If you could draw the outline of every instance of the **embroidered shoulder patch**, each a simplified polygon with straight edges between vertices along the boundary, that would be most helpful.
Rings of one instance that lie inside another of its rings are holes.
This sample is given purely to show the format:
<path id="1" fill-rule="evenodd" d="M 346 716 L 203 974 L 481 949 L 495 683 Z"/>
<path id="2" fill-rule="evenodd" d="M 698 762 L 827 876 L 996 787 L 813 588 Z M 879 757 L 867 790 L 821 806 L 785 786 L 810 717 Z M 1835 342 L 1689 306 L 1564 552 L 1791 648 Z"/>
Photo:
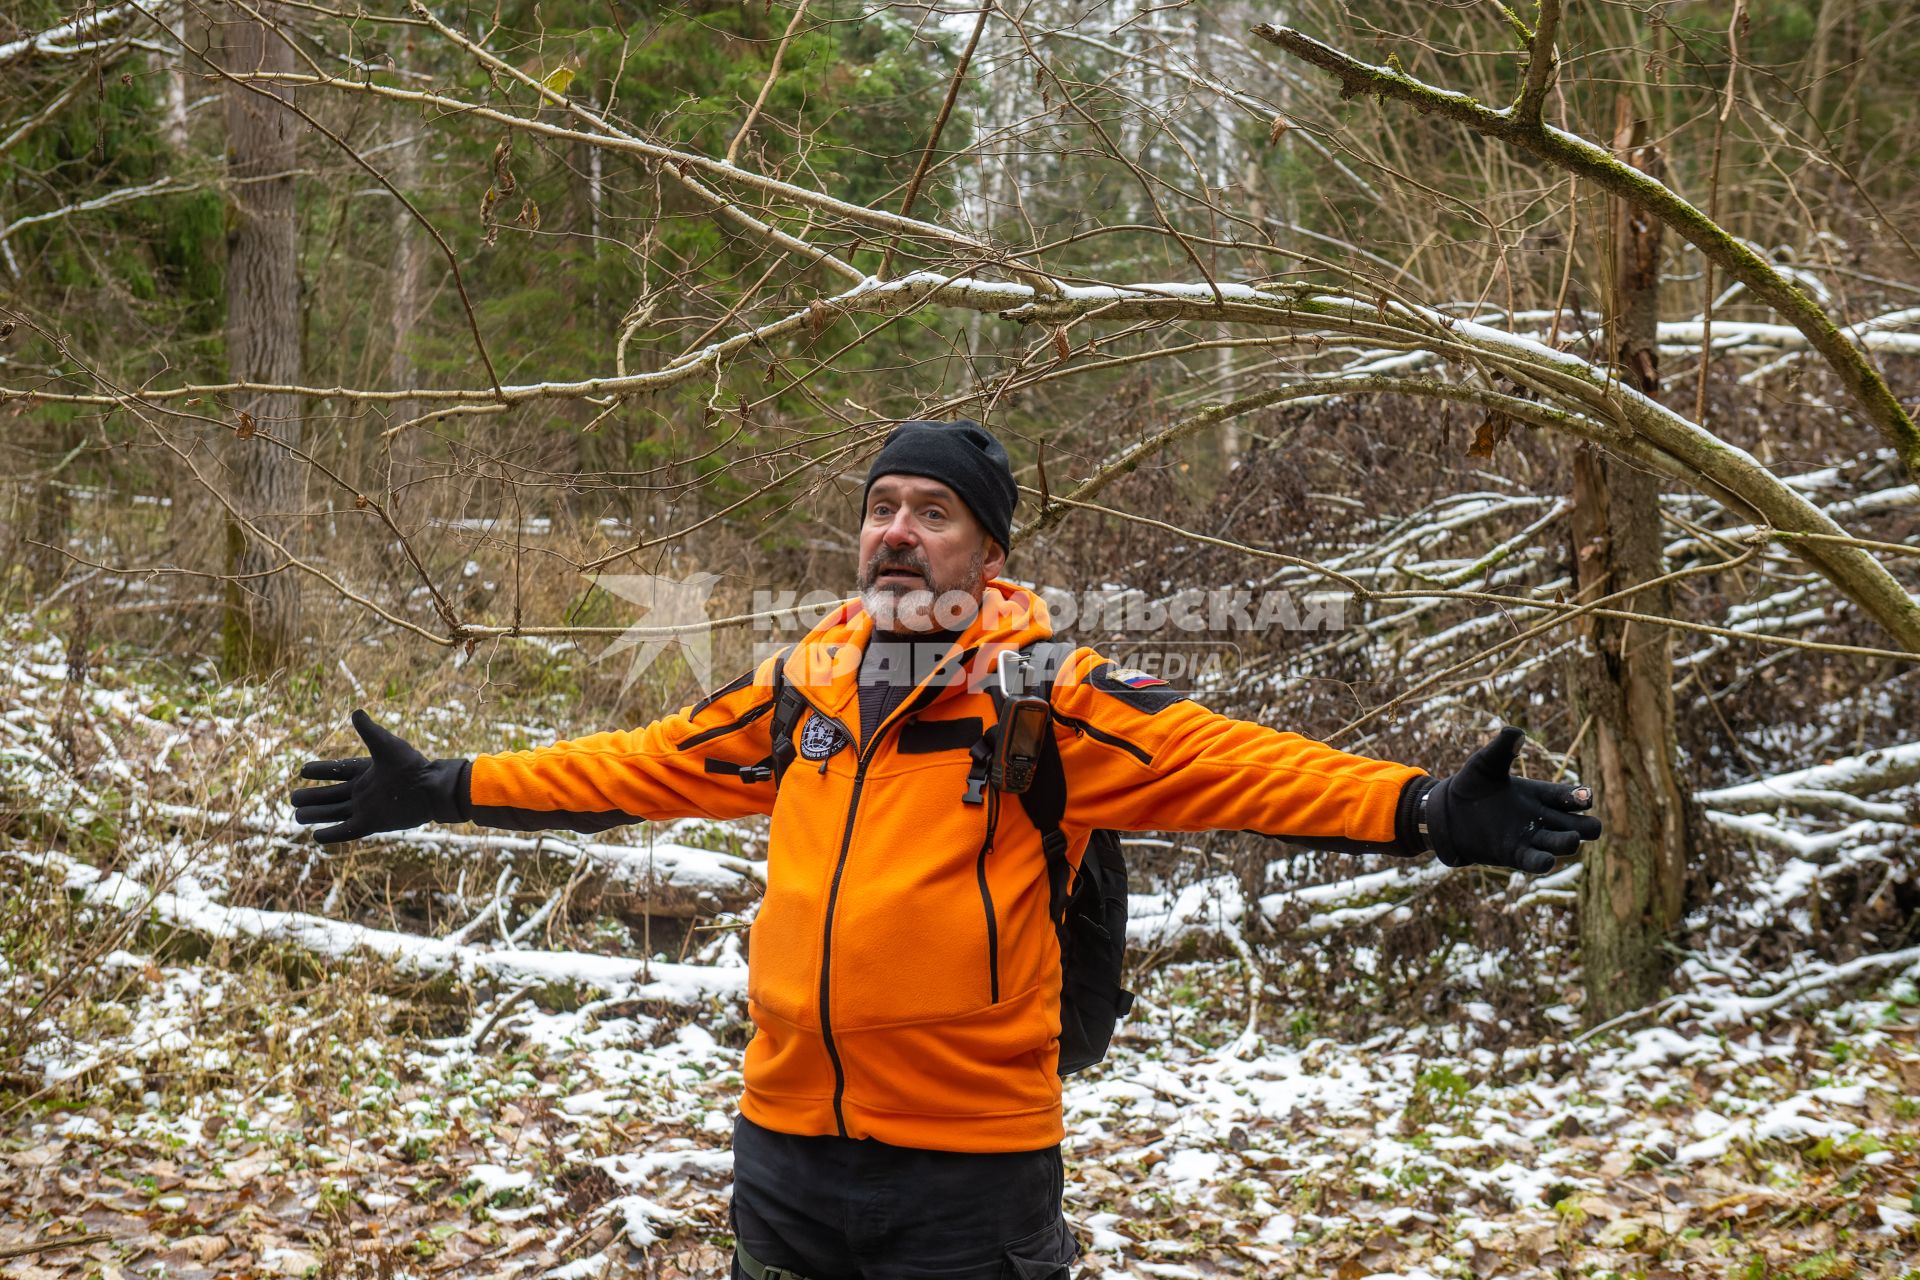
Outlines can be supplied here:
<path id="1" fill-rule="evenodd" d="M 1094 668 L 1090 675 L 1090 683 L 1097 689 L 1142 712 L 1153 714 L 1187 699 L 1187 695 L 1170 687 L 1167 681 L 1142 670 L 1106 663 Z"/>

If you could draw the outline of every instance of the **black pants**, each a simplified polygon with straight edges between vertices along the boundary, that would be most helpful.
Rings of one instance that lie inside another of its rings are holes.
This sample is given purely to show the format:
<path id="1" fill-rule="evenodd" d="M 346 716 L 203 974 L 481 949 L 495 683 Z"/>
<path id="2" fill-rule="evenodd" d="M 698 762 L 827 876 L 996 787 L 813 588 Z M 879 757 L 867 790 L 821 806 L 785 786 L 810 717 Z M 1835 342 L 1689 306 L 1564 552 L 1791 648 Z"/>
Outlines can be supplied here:
<path id="1" fill-rule="evenodd" d="M 788 1269 L 813 1280 L 1065 1280 L 1078 1248 L 1062 1216 L 1063 1164 L 1058 1146 L 1032 1152 L 975 1154 L 897 1148 L 869 1140 L 793 1136 L 774 1132 L 740 1117 L 734 1128 L 733 1232 L 743 1249 L 761 1264 Z M 746 1280 L 736 1260 L 732 1278 Z"/>

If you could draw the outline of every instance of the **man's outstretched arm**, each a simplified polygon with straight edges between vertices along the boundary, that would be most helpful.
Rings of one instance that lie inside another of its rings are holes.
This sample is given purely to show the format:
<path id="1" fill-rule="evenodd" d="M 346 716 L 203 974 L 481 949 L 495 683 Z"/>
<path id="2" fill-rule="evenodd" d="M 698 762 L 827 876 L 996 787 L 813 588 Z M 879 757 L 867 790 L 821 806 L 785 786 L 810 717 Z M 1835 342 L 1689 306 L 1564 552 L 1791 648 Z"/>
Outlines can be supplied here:
<path id="1" fill-rule="evenodd" d="M 1448 865 L 1496 865 L 1538 873 L 1600 834 L 1600 823 L 1580 812 L 1592 804 L 1588 789 L 1515 778 L 1509 772 L 1523 734 L 1509 727 L 1456 774 L 1436 780 L 1414 767 L 1346 753 L 1298 735 L 1219 715 L 1139 673 L 1127 673 L 1089 649 L 1080 649 L 1053 686 L 1057 738 L 1068 776 L 1069 820 L 1087 826 L 1139 830 L 1242 830 L 1348 851 L 1414 856 L 1432 850 Z"/>
<path id="2" fill-rule="evenodd" d="M 599 734 L 532 750 L 434 762 L 356 710 L 352 722 L 370 751 L 365 758 L 309 761 L 300 776 L 332 784 L 296 790 L 290 798 L 299 823 L 327 824 L 315 834 L 319 843 L 334 843 L 428 823 L 465 821 L 512 830 L 564 829 L 590 833 L 630 822 L 695 816 L 729 818 L 770 811 L 775 796 L 770 774 L 759 768 L 772 753 L 768 728 L 775 657 L 692 706 L 638 729 Z"/>

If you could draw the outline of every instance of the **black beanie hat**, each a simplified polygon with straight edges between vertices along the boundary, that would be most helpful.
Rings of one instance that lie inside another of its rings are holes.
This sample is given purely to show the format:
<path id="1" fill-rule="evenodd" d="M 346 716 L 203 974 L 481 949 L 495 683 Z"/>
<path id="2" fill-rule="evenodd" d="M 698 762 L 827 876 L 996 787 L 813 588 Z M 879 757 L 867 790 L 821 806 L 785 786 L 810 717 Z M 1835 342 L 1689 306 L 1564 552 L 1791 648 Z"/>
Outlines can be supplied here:
<path id="1" fill-rule="evenodd" d="M 870 468 L 866 487 L 868 491 L 880 476 L 894 474 L 919 476 L 943 482 L 965 503 L 1003 550 L 1010 547 L 1011 520 L 1019 497 L 1006 450 L 990 432 L 970 419 L 950 422 L 907 421 L 894 428 Z"/>

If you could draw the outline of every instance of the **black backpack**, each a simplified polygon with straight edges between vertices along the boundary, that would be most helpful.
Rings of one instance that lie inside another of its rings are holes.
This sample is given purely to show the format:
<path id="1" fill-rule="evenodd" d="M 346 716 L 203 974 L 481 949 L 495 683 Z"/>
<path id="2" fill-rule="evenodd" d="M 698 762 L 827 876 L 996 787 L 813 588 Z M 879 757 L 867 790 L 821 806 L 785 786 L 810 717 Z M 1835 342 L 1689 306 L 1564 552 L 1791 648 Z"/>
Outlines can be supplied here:
<path id="1" fill-rule="evenodd" d="M 1131 1010 L 1135 996 L 1121 987 L 1128 907 L 1127 870 L 1119 834 L 1102 828 L 1092 831 L 1077 876 L 1067 858 L 1068 842 L 1060 826 L 1067 804 L 1066 774 L 1052 733 L 1047 734 L 1033 782 L 1018 798 L 1041 838 L 1049 879 L 1049 907 L 1062 955 L 1061 1024 L 1058 1073 L 1064 1077 L 1103 1060 L 1118 1022 Z M 770 724 L 773 778 L 777 788 L 785 765 L 795 757 L 793 733 L 807 705 L 803 696 L 784 679 L 783 663 L 775 662 L 774 708 Z M 1076 647 L 1068 641 L 1040 641 L 1022 650 L 1037 677 L 1033 686 L 1051 696 L 1053 678 Z M 991 758 L 999 729 L 995 724 L 972 751 L 976 772 Z M 1001 697 L 995 684 L 993 694 L 997 708 Z"/>

